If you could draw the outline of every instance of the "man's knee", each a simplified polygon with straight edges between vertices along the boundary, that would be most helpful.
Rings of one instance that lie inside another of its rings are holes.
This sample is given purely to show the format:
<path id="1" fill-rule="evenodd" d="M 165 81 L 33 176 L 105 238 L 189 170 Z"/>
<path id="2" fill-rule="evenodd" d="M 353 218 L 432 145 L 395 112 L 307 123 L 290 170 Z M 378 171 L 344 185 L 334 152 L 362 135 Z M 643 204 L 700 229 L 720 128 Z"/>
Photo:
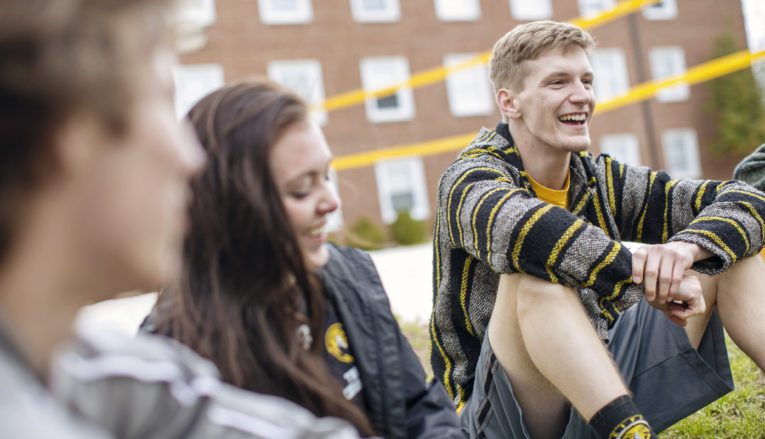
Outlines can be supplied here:
<path id="1" fill-rule="evenodd" d="M 548 312 L 555 310 L 564 310 L 570 307 L 580 307 L 579 297 L 575 290 L 569 287 L 547 281 L 528 275 L 522 274 L 518 281 L 516 293 L 519 317 L 532 314 L 534 310 L 544 310 Z"/>

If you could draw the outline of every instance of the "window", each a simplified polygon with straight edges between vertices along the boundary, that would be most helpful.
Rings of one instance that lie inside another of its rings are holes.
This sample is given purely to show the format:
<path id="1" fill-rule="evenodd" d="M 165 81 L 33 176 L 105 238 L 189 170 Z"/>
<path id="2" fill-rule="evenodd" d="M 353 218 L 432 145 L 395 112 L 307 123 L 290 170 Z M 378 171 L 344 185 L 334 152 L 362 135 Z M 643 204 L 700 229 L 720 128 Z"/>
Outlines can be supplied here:
<path id="1" fill-rule="evenodd" d="M 351 9 L 354 20 L 358 22 L 391 22 L 399 20 L 400 16 L 400 9 L 399 0 L 351 0 Z"/>
<path id="2" fill-rule="evenodd" d="M 310 22 L 313 17 L 311 0 L 258 0 L 260 17 L 263 23 L 269 25 L 294 24 L 301 24 Z"/>
<path id="3" fill-rule="evenodd" d="M 550 19 L 552 16 L 552 5 L 551 0 L 510 0 L 510 5 L 513 17 L 518 20 L 531 20 Z"/>
<path id="4" fill-rule="evenodd" d="M 606 10 L 613 8 L 615 4 L 614 0 L 578 0 L 579 8 L 581 16 L 593 16 L 598 14 Z"/>
<path id="5" fill-rule="evenodd" d="M 173 74 L 175 89 L 175 107 L 176 115 L 182 119 L 195 103 L 208 94 L 224 85 L 224 74 L 222 66 L 218 64 L 198 64 L 196 65 L 181 65 L 173 67 Z"/>
<path id="6" fill-rule="evenodd" d="M 184 0 L 176 10 L 178 15 L 178 20 L 181 26 L 196 26 L 203 27 L 208 26 L 214 23 L 216 19 L 215 0 Z"/>
<path id="7" fill-rule="evenodd" d="M 645 18 L 651 20 L 670 20 L 676 18 L 678 13 L 676 0 L 662 0 L 644 8 L 643 13 Z"/>
<path id="8" fill-rule="evenodd" d="M 392 86 L 406 81 L 409 77 L 409 66 L 405 57 L 372 57 L 361 59 L 360 66 L 362 83 L 364 90 L 371 91 Z M 411 120 L 415 113 L 413 94 L 411 88 L 405 87 L 390 95 L 375 99 L 369 99 L 365 102 L 367 117 L 372 122 L 378 123 Z"/>
<path id="9" fill-rule="evenodd" d="M 479 19 L 481 14 L 479 0 L 434 0 L 436 15 L 441 21 L 474 21 Z"/>
<path id="10" fill-rule="evenodd" d="M 686 68 L 684 51 L 682 47 L 657 47 L 651 49 L 649 55 L 653 79 L 657 80 L 681 74 L 685 72 Z M 690 92 L 689 86 L 685 84 L 678 85 L 660 90 L 657 94 L 657 99 L 662 102 L 670 102 L 683 101 L 688 99 Z"/>
<path id="11" fill-rule="evenodd" d="M 323 86 L 323 81 L 321 65 L 319 61 L 315 60 L 289 60 L 287 61 L 274 61 L 269 64 L 267 69 L 269 78 L 277 82 L 296 93 L 301 97 L 310 105 L 317 105 L 323 102 L 325 98 Z M 319 110 L 314 110 L 311 114 L 313 120 L 322 125 L 327 124 L 327 112 Z"/>
<path id="12" fill-rule="evenodd" d="M 610 134 L 601 136 L 600 147 L 602 152 L 610 155 L 618 161 L 627 165 L 635 167 L 641 165 L 640 154 L 637 138 L 632 134 Z"/>
<path id="13" fill-rule="evenodd" d="M 597 49 L 591 54 L 590 59 L 594 73 L 594 89 L 596 97 L 598 101 L 603 101 L 622 94 L 628 91 L 629 85 L 625 56 L 623 50 L 615 48 L 609 48 L 607 49 Z"/>
<path id="14" fill-rule="evenodd" d="M 375 169 L 378 192 L 383 221 L 388 224 L 394 221 L 399 211 L 408 211 L 414 219 L 423 220 L 430 216 L 423 163 L 420 157 L 406 158 L 380 161 L 375 164 Z"/>
<path id="15" fill-rule="evenodd" d="M 454 116 L 461 117 L 466 116 L 489 115 L 494 111 L 494 102 L 488 78 L 487 66 L 483 64 L 455 72 L 446 77 L 446 81 L 450 110 Z M 468 61 L 477 55 L 474 54 L 452 54 L 444 56 L 444 65 L 450 67 Z"/>
<path id="16" fill-rule="evenodd" d="M 662 139 L 666 171 L 674 178 L 698 178 L 701 174 L 698 147 L 697 135 L 693 129 L 673 129 L 664 131 Z"/>

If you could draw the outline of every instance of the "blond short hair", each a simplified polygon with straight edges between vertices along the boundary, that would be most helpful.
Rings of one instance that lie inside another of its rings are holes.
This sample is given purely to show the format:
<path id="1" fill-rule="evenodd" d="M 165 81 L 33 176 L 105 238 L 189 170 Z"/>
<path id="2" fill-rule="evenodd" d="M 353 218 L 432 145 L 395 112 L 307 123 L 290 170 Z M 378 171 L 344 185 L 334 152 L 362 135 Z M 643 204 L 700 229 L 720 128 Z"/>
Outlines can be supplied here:
<path id="1" fill-rule="evenodd" d="M 579 27 L 568 23 L 549 21 L 536 21 L 517 26 L 498 40 L 494 46 L 489 66 L 489 76 L 495 93 L 502 88 L 509 88 L 517 90 L 521 84 L 522 76 L 521 62 L 528 60 L 533 60 L 556 48 L 562 48 L 567 49 L 573 46 L 579 47 L 589 52 L 597 46 L 591 35 Z"/>

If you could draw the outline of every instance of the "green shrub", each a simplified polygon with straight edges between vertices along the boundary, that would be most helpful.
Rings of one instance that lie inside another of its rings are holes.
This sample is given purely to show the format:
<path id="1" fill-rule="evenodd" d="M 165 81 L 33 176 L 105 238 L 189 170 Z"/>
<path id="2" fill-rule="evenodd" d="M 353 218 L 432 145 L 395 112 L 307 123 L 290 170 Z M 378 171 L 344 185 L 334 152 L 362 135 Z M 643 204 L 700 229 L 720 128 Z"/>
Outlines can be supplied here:
<path id="1" fill-rule="evenodd" d="M 366 217 L 362 217 L 354 223 L 346 234 L 347 238 L 347 244 L 351 246 L 359 248 L 366 251 L 379 249 L 383 247 L 386 240 L 384 230 L 378 225 Z"/>
<path id="2" fill-rule="evenodd" d="M 420 243 L 425 240 L 426 230 L 426 225 L 424 221 L 413 219 L 408 211 L 400 211 L 397 215 L 396 219 L 390 226 L 391 233 L 394 240 L 401 245 L 411 245 Z"/>

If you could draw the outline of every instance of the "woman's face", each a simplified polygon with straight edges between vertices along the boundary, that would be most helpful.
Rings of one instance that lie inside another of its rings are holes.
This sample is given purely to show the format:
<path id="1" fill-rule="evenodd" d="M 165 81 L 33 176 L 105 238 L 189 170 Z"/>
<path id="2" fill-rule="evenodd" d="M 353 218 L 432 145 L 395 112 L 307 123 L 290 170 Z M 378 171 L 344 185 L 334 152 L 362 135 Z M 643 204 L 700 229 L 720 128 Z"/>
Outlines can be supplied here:
<path id="1" fill-rule="evenodd" d="M 318 127 L 308 122 L 301 122 L 293 125 L 287 129 L 273 148 L 270 161 L 270 166 L 291 226 L 301 250 L 306 265 L 309 270 L 314 271 L 326 264 L 329 258 L 327 246 L 327 234 L 328 216 L 339 207 L 339 201 L 329 177 L 331 153 L 322 133 Z"/>

